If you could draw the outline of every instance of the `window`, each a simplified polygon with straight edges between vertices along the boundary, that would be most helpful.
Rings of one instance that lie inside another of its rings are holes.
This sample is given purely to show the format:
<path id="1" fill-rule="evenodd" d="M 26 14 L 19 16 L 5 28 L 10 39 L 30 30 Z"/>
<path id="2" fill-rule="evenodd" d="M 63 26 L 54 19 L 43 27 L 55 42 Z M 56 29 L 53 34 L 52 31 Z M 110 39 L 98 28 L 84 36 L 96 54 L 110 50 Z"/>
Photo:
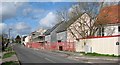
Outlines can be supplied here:
<path id="1" fill-rule="evenodd" d="M 102 28 L 102 36 L 104 36 L 104 28 Z"/>
<path id="2" fill-rule="evenodd" d="M 103 28 L 99 28 L 98 31 L 97 35 L 100 36 L 101 36 L 102 32 L 101 34 L 101 29 Z"/>
<path id="3" fill-rule="evenodd" d="M 47 43 L 47 41 L 44 42 Z"/>
<path id="4" fill-rule="evenodd" d="M 34 35 L 36 34 L 31 34 Z"/>
<path id="5" fill-rule="evenodd" d="M 58 42 L 61 42 L 61 40 L 58 40 Z"/>
<path id="6" fill-rule="evenodd" d="M 120 26 L 118 26 L 118 32 L 120 32 Z"/>
<path id="7" fill-rule="evenodd" d="M 97 35 L 100 36 L 104 36 L 104 26 L 103 28 L 99 28 Z"/>

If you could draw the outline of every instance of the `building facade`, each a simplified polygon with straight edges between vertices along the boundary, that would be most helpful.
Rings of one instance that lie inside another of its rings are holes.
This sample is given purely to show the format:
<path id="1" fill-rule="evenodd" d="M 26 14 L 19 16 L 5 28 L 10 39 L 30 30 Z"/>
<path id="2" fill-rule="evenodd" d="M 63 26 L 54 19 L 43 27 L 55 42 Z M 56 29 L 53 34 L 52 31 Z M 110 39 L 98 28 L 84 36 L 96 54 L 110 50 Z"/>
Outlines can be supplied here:
<path id="1" fill-rule="evenodd" d="M 80 46 L 79 50 L 80 48 L 80 52 L 93 53 L 105 54 L 114 55 L 120 55 L 120 50 L 119 52 L 120 46 L 120 26 L 119 15 L 120 13 L 118 11 L 120 10 L 118 10 L 120 7 L 119 5 L 112 5 L 114 6 L 109 6 L 102 9 L 99 14 L 98 16 L 98 20 L 97 23 L 99 23 L 98 26 L 101 25 L 101 27 L 102 28 L 98 29 L 98 36 L 89 37 L 85 39 L 82 38 L 82 39 L 78 42 Z M 84 44 L 85 42 L 85 46 Z"/>

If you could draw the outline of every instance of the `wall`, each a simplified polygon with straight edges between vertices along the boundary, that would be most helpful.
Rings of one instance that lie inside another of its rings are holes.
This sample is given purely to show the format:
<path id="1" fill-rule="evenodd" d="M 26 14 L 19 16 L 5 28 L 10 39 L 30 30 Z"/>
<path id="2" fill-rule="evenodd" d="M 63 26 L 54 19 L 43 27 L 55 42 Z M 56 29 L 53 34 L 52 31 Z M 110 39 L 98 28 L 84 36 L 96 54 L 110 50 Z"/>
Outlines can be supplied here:
<path id="1" fill-rule="evenodd" d="M 107 36 L 114 35 L 118 35 L 119 34 L 118 31 L 118 26 L 106 26 L 108 27 L 104 27 L 104 35 Z"/>
<path id="2" fill-rule="evenodd" d="M 56 29 L 54 30 L 50 33 L 51 37 L 51 42 L 57 42 L 57 38 Z"/>
<path id="3" fill-rule="evenodd" d="M 45 37 L 45 41 L 50 42 L 51 42 L 51 36 L 50 35 L 46 35 Z"/>
<path id="4" fill-rule="evenodd" d="M 61 42 L 66 42 L 67 38 L 67 32 L 65 31 L 63 32 L 61 32 L 57 33 L 57 40 L 61 40 Z"/>
<path id="5" fill-rule="evenodd" d="M 74 42 L 75 38 L 76 39 L 68 29 L 67 31 L 67 42 Z"/>
<path id="6" fill-rule="evenodd" d="M 25 44 L 26 45 L 29 41 L 30 43 L 30 36 L 27 36 L 25 39 L 24 45 Z"/>
<path id="7" fill-rule="evenodd" d="M 116 45 L 116 42 L 119 42 L 120 44 L 120 39 L 119 41 L 120 37 L 120 36 L 115 36 L 117 37 L 109 37 L 95 38 L 85 39 L 81 39 L 80 41 L 76 43 L 76 51 L 79 52 L 89 52 L 93 53 L 94 52 L 102 54 L 112 54 L 119 55 L 120 54 L 119 49 L 120 51 L 120 45 Z M 79 46 L 80 47 L 77 46 L 78 44 Z"/>

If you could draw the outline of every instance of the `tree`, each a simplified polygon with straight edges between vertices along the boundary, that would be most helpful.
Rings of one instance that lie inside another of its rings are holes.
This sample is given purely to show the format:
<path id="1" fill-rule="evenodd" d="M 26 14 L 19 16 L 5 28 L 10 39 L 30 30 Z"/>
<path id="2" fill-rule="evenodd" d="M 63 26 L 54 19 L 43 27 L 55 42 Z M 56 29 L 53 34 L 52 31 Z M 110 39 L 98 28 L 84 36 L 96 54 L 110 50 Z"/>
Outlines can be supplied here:
<path id="1" fill-rule="evenodd" d="M 2 51 L 4 51 L 7 46 L 6 46 L 8 42 L 7 35 L 8 34 L 2 33 L 0 36 L 0 41 L 2 45 Z"/>
<path id="2" fill-rule="evenodd" d="M 16 43 L 21 43 L 21 38 L 18 34 L 15 39 L 16 41 Z"/>
<path id="3" fill-rule="evenodd" d="M 78 2 L 80 3 L 73 5 L 69 10 L 71 11 L 69 11 L 65 8 L 61 9 L 57 11 L 58 18 L 63 19 L 65 21 L 71 20 L 72 19 L 76 19 L 76 17 L 81 17 L 82 14 L 85 13 L 88 15 L 89 19 L 89 21 L 85 20 L 84 18 L 80 18 L 79 20 L 79 24 L 80 26 L 77 25 L 73 26 L 72 26 L 74 30 L 78 32 L 79 34 L 79 36 L 80 34 L 82 38 L 86 38 L 92 36 L 94 36 L 98 31 L 99 30 L 103 31 L 104 25 L 100 24 L 100 22 L 104 23 L 108 21 L 102 21 L 98 22 L 98 18 L 99 20 L 98 16 L 103 7 L 106 7 L 107 6 L 116 4 L 116 2 L 111 2 L 113 3 L 109 2 L 103 2 L 105 1 L 101 2 Z M 79 30 L 76 30 L 76 26 L 80 27 L 79 28 Z M 109 8 L 108 9 L 109 11 Z M 107 13 L 106 14 L 107 16 Z M 104 19 L 104 16 L 103 17 Z"/>
<path id="4" fill-rule="evenodd" d="M 73 17 L 77 17 L 77 16 L 82 14 L 80 11 L 80 7 L 79 9 L 78 5 L 73 5 L 68 11 L 66 7 L 61 8 L 56 11 L 56 14 L 58 22 L 64 21 L 65 22 L 70 21 L 68 20 L 75 18 Z"/>
<path id="5" fill-rule="evenodd" d="M 98 16 L 103 7 L 109 6 L 107 4 L 111 5 L 112 3 L 112 5 L 117 3 L 113 3 L 99 2 L 82 2 L 81 4 L 81 2 L 78 4 L 74 6 L 76 7 L 73 7 L 73 10 L 75 11 L 72 11 L 76 13 L 74 14 L 75 13 L 71 14 L 74 16 L 71 18 L 75 18 L 76 16 L 81 17 L 81 13 L 85 13 L 89 16 L 86 17 L 89 17 L 86 21 L 84 17 L 79 19 L 78 22 L 79 20 L 79 25 L 72 26 L 72 28 L 75 28 L 73 29 L 79 33 L 79 36 L 80 34 L 82 38 L 85 38 L 93 36 L 97 33 L 100 28 L 101 31 L 105 30 L 102 28 L 105 28 L 104 25 L 100 24 L 101 23 L 99 22 L 104 23 L 108 21 L 102 21 L 98 22 L 98 18 L 99 20 Z M 79 30 L 76 29 L 76 26 L 80 27 L 79 28 Z M 107 15 L 107 14 L 108 13 L 104 14 Z M 104 18 L 104 17 L 105 16 L 101 17 Z M 109 12 L 109 7 L 108 10 Z"/>
<path id="6" fill-rule="evenodd" d="M 66 8 L 60 8 L 62 9 L 58 9 L 56 12 L 57 19 L 58 23 L 62 21 L 66 22 L 67 20 L 68 22 L 68 16 L 69 18 L 68 13 L 68 12 Z"/>

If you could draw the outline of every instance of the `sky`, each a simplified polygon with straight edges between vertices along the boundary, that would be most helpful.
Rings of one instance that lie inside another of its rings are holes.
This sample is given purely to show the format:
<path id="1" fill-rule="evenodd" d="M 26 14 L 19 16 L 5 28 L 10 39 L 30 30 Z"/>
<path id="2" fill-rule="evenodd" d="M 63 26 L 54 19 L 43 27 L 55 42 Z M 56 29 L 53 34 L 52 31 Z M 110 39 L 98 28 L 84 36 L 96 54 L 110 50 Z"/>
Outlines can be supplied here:
<path id="1" fill-rule="evenodd" d="M 77 4 L 76 2 L 2 2 L 2 6 L 0 3 L 0 7 L 2 7 L 0 11 L 1 12 L 0 15 L 2 16 L 2 20 L 1 20 L 2 22 L 0 24 L 0 29 L 1 27 L 0 31 L 1 33 L 4 32 L 8 34 L 8 30 L 11 28 L 12 30 L 10 31 L 12 36 L 21 35 L 27 35 L 39 28 L 43 28 L 47 29 L 52 27 L 57 23 L 56 18 L 56 12 L 57 10 L 61 10 L 62 8 L 66 8 L 68 10 L 70 9 L 72 5 Z"/>
<path id="2" fill-rule="evenodd" d="M 11 28 L 13 30 L 9 31 L 11 32 L 11 36 L 22 35 L 27 35 L 36 30 L 40 28 L 44 28 L 47 29 L 52 27 L 57 23 L 56 18 L 56 11 L 59 10 L 59 11 L 63 9 L 64 8 L 66 8 L 68 11 L 69 13 L 69 9 L 70 11 L 72 6 L 77 4 L 77 2 L 75 1 L 84 1 L 88 2 L 92 0 L 86 0 L 88 1 L 84 0 L 34 0 L 35 1 L 31 0 L 0 0 L 3 2 L 0 2 L 0 34 L 2 34 L 2 32 L 8 34 L 8 30 Z M 94 0 L 92 1 L 96 1 L 98 0 Z M 106 0 L 108 1 L 110 0 Z"/>

